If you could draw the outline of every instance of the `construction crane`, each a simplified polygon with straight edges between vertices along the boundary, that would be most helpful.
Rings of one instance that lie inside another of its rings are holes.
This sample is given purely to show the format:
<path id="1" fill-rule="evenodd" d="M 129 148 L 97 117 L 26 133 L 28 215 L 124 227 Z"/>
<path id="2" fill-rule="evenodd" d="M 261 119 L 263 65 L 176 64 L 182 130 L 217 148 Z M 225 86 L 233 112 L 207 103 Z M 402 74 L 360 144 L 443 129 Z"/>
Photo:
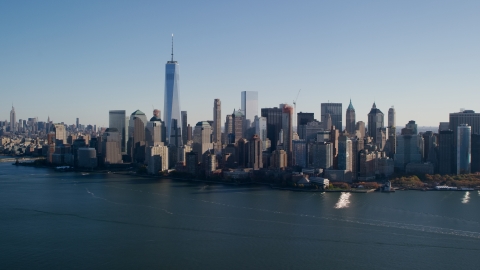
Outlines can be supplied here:
<path id="1" fill-rule="evenodd" d="M 298 99 L 301 89 L 298 92 L 296 97 L 294 101 L 293 100 L 294 110 L 294 114 L 293 116 L 294 124 L 293 126 L 297 127 L 296 125 L 299 123 L 295 123 L 296 115 L 295 117 L 296 111 L 296 102 Z"/>

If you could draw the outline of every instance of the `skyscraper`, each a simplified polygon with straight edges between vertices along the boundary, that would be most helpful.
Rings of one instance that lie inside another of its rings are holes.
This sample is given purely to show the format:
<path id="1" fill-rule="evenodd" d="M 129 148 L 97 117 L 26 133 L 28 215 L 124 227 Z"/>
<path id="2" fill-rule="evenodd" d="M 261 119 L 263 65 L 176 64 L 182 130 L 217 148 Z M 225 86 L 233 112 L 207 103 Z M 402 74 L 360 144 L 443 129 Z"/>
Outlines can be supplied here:
<path id="1" fill-rule="evenodd" d="M 454 152 L 457 153 L 458 151 L 457 146 L 458 148 L 457 138 L 458 140 L 458 127 L 462 124 L 466 124 L 470 126 L 471 130 L 471 134 L 480 134 L 480 113 L 476 113 L 472 110 L 464 110 L 457 113 L 450 113 L 449 116 L 450 130 L 452 130 L 454 134 L 453 138 L 454 140 Z M 457 155 L 454 155 L 454 164 L 457 164 Z"/>
<path id="2" fill-rule="evenodd" d="M 388 114 L 388 127 L 395 127 L 396 125 L 396 115 L 395 108 L 393 106 L 389 109 Z"/>
<path id="3" fill-rule="evenodd" d="M 212 146 L 210 137 L 212 133 L 211 127 L 209 123 L 206 121 L 201 121 L 196 124 L 193 134 L 193 151 L 197 153 L 198 157 L 201 157 L 207 150 L 212 149 Z"/>
<path id="4" fill-rule="evenodd" d="M 346 128 L 345 126 L 346 132 L 350 135 L 355 135 L 355 131 L 356 117 L 355 110 L 352 104 L 351 99 L 348 107 L 346 111 Z"/>
<path id="5" fill-rule="evenodd" d="M 178 126 L 182 123 L 181 118 L 180 110 L 179 93 L 179 64 L 173 58 L 173 33 L 172 36 L 172 47 L 171 60 L 166 63 L 165 84 L 164 107 L 164 118 L 166 129 L 166 140 L 167 144 L 171 145 L 182 146 L 182 140 L 178 140 L 177 136 L 181 136 L 178 130 L 182 130 Z"/>
<path id="6" fill-rule="evenodd" d="M 454 134 L 452 130 L 441 130 L 439 133 L 438 156 L 439 154 L 438 165 L 438 174 L 453 174 L 454 170 L 453 160 L 455 160 L 454 155 L 454 150 L 455 148 L 453 144 L 454 140 L 452 135 Z"/>
<path id="7" fill-rule="evenodd" d="M 471 171 L 471 127 L 466 124 L 460 124 L 457 128 L 457 138 L 456 161 L 457 167 L 456 165 L 456 174 L 469 174 Z"/>
<path id="8" fill-rule="evenodd" d="M 221 135 L 222 135 L 221 128 L 221 103 L 220 99 L 215 99 L 214 101 L 213 116 L 214 120 L 213 127 L 213 141 L 215 152 L 216 153 L 221 153 L 222 148 Z"/>
<path id="9" fill-rule="evenodd" d="M 15 130 L 16 118 L 16 114 L 13 106 L 12 104 L 12 108 L 10 114 L 10 132 L 13 133 L 17 130 Z"/>
<path id="10" fill-rule="evenodd" d="M 250 140 L 248 144 L 248 167 L 257 170 L 263 167 L 262 160 L 262 144 L 261 140 L 257 134 L 255 134 Z"/>
<path id="11" fill-rule="evenodd" d="M 244 114 L 245 118 L 245 131 L 251 127 L 254 121 L 255 116 L 258 115 L 258 92 L 256 91 L 242 91 L 241 94 L 241 109 Z"/>
<path id="12" fill-rule="evenodd" d="M 121 146 L 120 148 L 121 139 L 121 135 L 117 128 L 107 128 L 105 132 L 103 133 L 101 142 L 102 144 L 102 156 L 104 164 L 113 164 L 122 163 Z"/>
<path id="13" fill-rule="evenodd" d="M 244 133 L 244 129 L 245 125 L 244 126 L 245 117 L 243 113 L 239 110 L 235 111 L 235 109 L 232 115 L 232 124 L 233 122 L 232 128 L 232 132 L 234 137 L 234 141 L 232 142 L 236 143 L 239 139 L 243 138 Z"/>
<path id="14" fill-rule="evenodd" d="M 265 151 L 267 148 L 267 121 L 266 117 L 262 117 L 256 116 L 254 121 L 255 123 L 255 134 L 259 137 L 262 144 L 262 151 Z"/>
<path id="15" fill-rule="evenodd" d="M 225 125 L 224 129 L 224 144 L 234 143 L 233 134 L 233 116 L 230 114 L 229 113 L 226 117 Z"/>
<path id="16" fill-rule="evenodd" d="M 321 103 L 321 118 L 323 122 L 324 120 L 322 119 L 325 119 L 327 114 L 330 114 L 331 120 L 331 124 L 335 126 L 336 129 L 341 130 L 343 129 L 342 124 L 342 103 Z M 331 128 L 330 126 L 329 129 Z"/>
<path id="17" fill-rule="evenodd" d="M 261 115 L 262 117 L 266 117 L 267 121 L 267 137 L 270 139 L 271 143 L 271 151 L 273 151 L 277 149 L 277 145 L 279 140 L 279 135 L 280 131 L 282 128 L 282 109 L 280 108 L 275 107 L 273 108 L 262 108 L 261 111 Z"/>
<path id="18" fill-rule="evenodd" d="M 182 141 L 184 145 L 186 145 L 188 140 L 188 128 L 187 115 L 187 111 L 181 111 L 182 125 Z"/>
<path id="19" fill-rule="evenodd" d="M 341 136 L 339 137 L 338 146 L 339 150 L 338 151 L 338 168 L 339 170 L 343 170 L 352 171 L 352 141 L 346 136 Z"/>
<path id="20" fill-rule="evenodd" d="M 292 150 L 293 122 L 293 107 L 287 104 L 286 103 L 283 107 L 282 119 L 283 139 L 284 149 L 287 154 L 287 160 L 288 166 L 292 166 Z"/>
<path id="21" fill-rule="evenodd" d="M 375 102 L 374 102 L 371 110 L 368 115 L 368 128 L 367 132 L 369 137 L 376 138 L 376 133 L 378 128 L 383 128 L 384 126 L 384 114 L 379 110 L 381 109 L 377 109 Z"/>
<path id="22" fill-rule="evenodd" d="M 109 113 L 109 128 L 114 128 L 119 132 L 120 140 L 121 151 L 124 155 L 127 151 L 127 140 L 128 132 L 126 123 L 127 123 L 126 111 L 124 110 L 110 110 Z"/>

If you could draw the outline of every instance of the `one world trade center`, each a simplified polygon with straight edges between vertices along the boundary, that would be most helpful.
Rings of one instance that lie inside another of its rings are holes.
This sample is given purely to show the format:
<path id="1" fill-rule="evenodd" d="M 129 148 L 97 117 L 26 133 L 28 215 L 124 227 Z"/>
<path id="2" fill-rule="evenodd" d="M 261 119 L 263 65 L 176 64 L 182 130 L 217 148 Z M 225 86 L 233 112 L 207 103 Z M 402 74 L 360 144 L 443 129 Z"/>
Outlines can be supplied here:
<path id="1" fill-rule="evenodd" d="M 171 60 L 166 63 L 165 80 L 164 110 L 164 118 L 166 130 L 166 141 L 167 145 L 182 146 L 181 129 L 181 118 L 179 98 L 179 64 L 173 58 L 173 33 L 172 35 L 172 47 Z"/>

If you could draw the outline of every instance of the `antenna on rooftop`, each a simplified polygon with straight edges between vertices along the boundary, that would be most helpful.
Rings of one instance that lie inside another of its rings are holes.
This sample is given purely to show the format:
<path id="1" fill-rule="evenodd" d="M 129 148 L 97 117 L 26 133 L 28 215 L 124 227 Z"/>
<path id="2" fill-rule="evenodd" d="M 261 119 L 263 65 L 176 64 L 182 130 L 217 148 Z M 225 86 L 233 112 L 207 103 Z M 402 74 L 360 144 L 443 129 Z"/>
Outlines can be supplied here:
<path id="1" fill-rule="evenodd" d="M 172 32 L 172 47 L 171 60 L 173 63 L 173 54 L 174 56 L 173 51 L 173 38 L 174 36 Z"/>

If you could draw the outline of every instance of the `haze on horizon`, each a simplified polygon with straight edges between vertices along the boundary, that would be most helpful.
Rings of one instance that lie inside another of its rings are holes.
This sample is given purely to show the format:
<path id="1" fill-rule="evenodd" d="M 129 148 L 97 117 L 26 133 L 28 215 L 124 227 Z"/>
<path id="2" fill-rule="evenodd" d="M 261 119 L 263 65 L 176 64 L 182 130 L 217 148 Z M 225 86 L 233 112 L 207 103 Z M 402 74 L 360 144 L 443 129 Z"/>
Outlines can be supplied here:
<path id="1" fill-rule="evenodd" d="M 7 119 L 13 102 L 19 120 L 35 117 L 44 122 L 49 115 L 53 121 L 73 124 L 78 116 L 81 124 L 108 126 L 108 110 L 125 109 L 129 114 L 138 109 L 151 116 L 152 106 L 163 111 L 165 64 L 170 58 L 171 33 L 175 34 L 175 59 L 180 65 L 180 110 L 187 110 L 189 124 L 213 119 L 213 100 L 218 97 L 222 103 L 222 118 L 240 107 L 240 91 L 259 91 L 259 108 L 277 106 L 281 103 L 292 103 L 301 88 L 296 111 L 315 112 L 315 118 L 320 119 L 320 102 L 341 102 L 345 111 L 351 97 L 358 121 L 367 122 L 367 115 L 373 103 L 386 115 L 391 105 L 396 107 L 398 127 L 414 119 L 419 126 L 435 126 L 448 120 L 448 114 L 464 108 L 479 112 L 480 58 L 480 35 L 478 31 L 480 2 L 476 1 L 370 1 L 366 2 L 350 1 L 335 2 L 305 1 L 298 3 L 265 3 L 250 1 L 234 3 L 218 1 L 201 2 L 189 1 L 165 2 L 146 1 L 141 3 L 111 1 L 83 2 L 44 1 L 40 2 L 4 1 L 0 3 L 0 91 L 0 120 Z"/>

